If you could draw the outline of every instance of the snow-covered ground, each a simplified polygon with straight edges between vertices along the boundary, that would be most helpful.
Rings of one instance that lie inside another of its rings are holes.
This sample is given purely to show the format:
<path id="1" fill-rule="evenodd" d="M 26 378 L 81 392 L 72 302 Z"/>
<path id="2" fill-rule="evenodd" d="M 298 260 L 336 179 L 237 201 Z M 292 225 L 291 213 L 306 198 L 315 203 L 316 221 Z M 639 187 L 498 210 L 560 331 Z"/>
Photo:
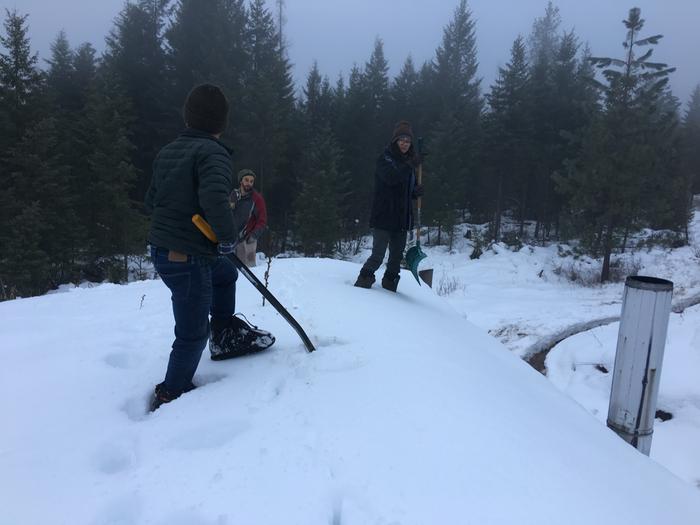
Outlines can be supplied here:
<path id="1" fill-rule="evenodd" d="M 700 453 L 697 448 L 700 424 L 700 308 L 689 308 L 681 315 L 672 314 L 658 406 L 674 415 L 670 421 L 656 423 L 651 459 L 635 451 L 605 426 L 610 377 L 588 363 L 601 364 L 611 371 L 617 324 L 610 324 L 563 341 L 548 355 L 549 380 L 519 359 L 556 333 L 620 314 L 622 284 L 583 288 L 568 281 L 560 268 L 575 261 L 560 257 L 555 248 L 526 248 L 514 253 L 499 245 L 476 260 L 469 260 L 470 247 L 464 242 L 450 255 L 442 248 L 425 248 L 429 256 L 420 266 L 435 268 L 434 290 L 419 285 L 405 272 L 396 295 L 376 287 L 367 291 L 352 287 L 365 251 L 352 262 L 318 259 L 277 259 L 272 263 L 270 288 L 301 323 L 319 349 L 309 355 L 294 332 L 241 276 L 237 304 L 252 322 L 276 333 L 277 343 L 266 353 L 230 361 L 211 362 L 205 353 L 194 381 L 200 388 L 148 415 L 145 409 L 154 384 L 162 379 L 172 338 L 169 290 L 159 281 L 65 289 L 64 293 L 0 303 L 0 410 L 4 421 L 0 438 L 0 524 L 175 525 L 296 524 L 430 524 L 434 523 L 527 524 L 696 524 L 700 515 Z M 693 247 L 637 254 L 642 273 L 672 279 L 677 303 L 700 293 L 698 260 Z"/>
<path id="2" fill-rule="evenodd" d="M 471 260 L 472 242 L 458 235 L 452 252 L 445 247 L 422 247 L 429 257 L 420 264 L 420 269 L 433 268 L 433 288 L 462 316 L 500 340 L 516 355 L 526 358 L 536 352 L 554 347 L 546 358 L 547 375 L 557 387 L 572 397 L 605 425 L 607 412 L 624 286 L 624 282 L 582 286 L 580 280 L 593 282 L 599 277 L 600 263 L 585 257 L 572 258 L 569 248 L 526 246 L 515 252 L 500 243 L 485 251 L 479 259 Z M 700 213 L 696 212 L 690 225 L 690 246 L 673 249 L 656 248 L 633 251 L 617 258 L 624 267 L 637 269 L 638 274 L 668 279 L 674 283 L 673 302 L 675 313 L 671 313 L 661 381 L 658 408 L 673 415 L 669 421 L 656 420 L 651 457 L 691 484 L 700 487 L 700 380 L 700 307 L 685 307 L 700 303 Z M 370 252 L 365 250 L 353 260 L 362 261 Z M 606 373 L 594 365 L 603 365 Z M 573 275 L 579 276 L 575 283 L 571 279 Z"/>

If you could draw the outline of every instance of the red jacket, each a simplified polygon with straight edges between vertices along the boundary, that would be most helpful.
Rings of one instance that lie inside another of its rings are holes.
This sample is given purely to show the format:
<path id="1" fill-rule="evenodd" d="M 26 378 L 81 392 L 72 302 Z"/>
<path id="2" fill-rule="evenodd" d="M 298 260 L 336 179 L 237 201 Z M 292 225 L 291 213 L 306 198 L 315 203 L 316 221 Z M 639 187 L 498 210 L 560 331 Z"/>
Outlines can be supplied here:
<path id="1" fill-rule="evenodd" d="M 245 227 L 245 236 L 253 235 L 257 239 L 265 230 L 267 223 L 267 218 L 266 205 L 264 199 L 261 194 L 253 189 L 251 192 L 252 193 L 253 207 L 250 217 Z"/>
<path id="2" fill-rule="evenodd" d="M 266 207 L 264 199 L 260 193 L 254 189 L 242 197 L 239 190 L 235 190 L 231 195 L 231 201 L 234 221 L 240 233 L 239 238 L 244 239 L 250 236 L 256 239 L 260 237 L 266 228 L 267 222 L 267 216 Z"/>

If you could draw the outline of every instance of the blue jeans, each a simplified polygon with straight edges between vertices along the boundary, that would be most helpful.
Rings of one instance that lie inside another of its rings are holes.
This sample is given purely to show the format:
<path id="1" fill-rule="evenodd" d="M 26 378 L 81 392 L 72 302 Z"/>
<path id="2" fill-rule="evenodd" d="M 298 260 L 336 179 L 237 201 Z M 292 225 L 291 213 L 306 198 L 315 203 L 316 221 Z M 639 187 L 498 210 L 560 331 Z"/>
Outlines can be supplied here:
<path id="1" fill-rule="evenodd" d="M 215 259 L 188 255 L 184 261 L 169 261 L 169 250 L 151 246 L 151 255 L 154 266 L 165 285 L 170 289 L 175 325 L 175 336 L 164 382 L 165 389 L 171 394 L 178 395 L 189 387 L 208 339 L 210 331 L 209 314 L 215 319 L 227 320 L 235 313 L 235 286 L 238 274 L 237 269 L 228 258 L 220 257 Z"/>

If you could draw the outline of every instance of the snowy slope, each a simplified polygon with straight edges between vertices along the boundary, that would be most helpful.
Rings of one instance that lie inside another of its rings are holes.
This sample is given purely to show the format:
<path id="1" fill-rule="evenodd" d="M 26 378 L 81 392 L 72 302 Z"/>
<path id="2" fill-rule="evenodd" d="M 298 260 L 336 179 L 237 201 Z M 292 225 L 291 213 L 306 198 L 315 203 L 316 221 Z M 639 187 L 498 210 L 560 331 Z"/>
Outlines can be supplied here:
<path id="1" fill-rule="evenodd" d="M 700 371 L 700 306 L 694 306 L 683 313 L 670 315 L 667 342 L 665 348 L 657 408 L 665 412 L 671 418 L 664 421 L 655 419 L 651 451 L 651 458 L 663 465 L 680 477 L 700 488 L 700 453 L 696 444 L 700 441 L 700 387 L 697 382 Z M 612 324 L 582 333 L 568 339 L 554 347 L 547 357 L 547 375 L 555 386 L 577 401 L 605 425 L 607 417 L 619 326 L 617 322 Z"/>
<path id="2" fill-rule="evenodd" d="M 4 422 L 0 440 L 0 525 L 87 524 L 229 525 L 236 524 L 427 524 L 438 523 L 519 524 L 616 524 L 623 521 L 638 524 L 695 524 L 700 514 L 700 493 L 636 451 L 485 332 L 466 321 L 448 303 L 405 275 L 396 296 L 381 289 L 361 290 L 351 286 L 359 268 L 357 264 L 317 259 L 274 260 L 270 288 L 298 319 L 319 348 L 308 355 L 295 334 L 269 305 L 263 308 L 253 288 L 241 278 L 238 307 L 252 322 L 275 332 L 278 342 L 267 353 L 231 361 L 211 362 L 205 354 L 194 382 L 202 386 L 149 416 L 144 412 L 152 386 L 162 379 L 173 333 L 168 290 L 157 280 L 123 286 L 106 285 L 0 304 L 0 407 Z"/>

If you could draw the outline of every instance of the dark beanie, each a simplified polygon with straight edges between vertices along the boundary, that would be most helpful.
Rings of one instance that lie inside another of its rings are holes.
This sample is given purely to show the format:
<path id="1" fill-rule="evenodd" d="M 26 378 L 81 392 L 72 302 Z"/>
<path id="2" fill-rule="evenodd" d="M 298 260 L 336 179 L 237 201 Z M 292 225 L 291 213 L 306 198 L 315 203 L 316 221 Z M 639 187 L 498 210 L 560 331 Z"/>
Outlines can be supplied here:
<path id="1" fill-rule="evenodd" d="M 193 88 L 188 95 L 184 106 L 183 113 L 185 124 L 189 127 L 209 133 L 213 135 L 222 133 L 226 128 L 228 118 L 229 104 L 224 94 L 220 88 L 211 84 L 202 84 Z"/>
<path id="2" fill-rule="evenodd" d="M 239 183 L 245 176 L 252 176 L 254 179 L 256 176 L 254 171 L 250 169 L 242 169 L 237 174 Z"/>
<path id="3" fill-rule="evenodd" d="M 413 134 L 411 126 L 408 121 L 402 120 L 395 125 L 391 141 L 392 143 L 396 141 L 400 136 L 409 136 L 413 141 Z"/>

